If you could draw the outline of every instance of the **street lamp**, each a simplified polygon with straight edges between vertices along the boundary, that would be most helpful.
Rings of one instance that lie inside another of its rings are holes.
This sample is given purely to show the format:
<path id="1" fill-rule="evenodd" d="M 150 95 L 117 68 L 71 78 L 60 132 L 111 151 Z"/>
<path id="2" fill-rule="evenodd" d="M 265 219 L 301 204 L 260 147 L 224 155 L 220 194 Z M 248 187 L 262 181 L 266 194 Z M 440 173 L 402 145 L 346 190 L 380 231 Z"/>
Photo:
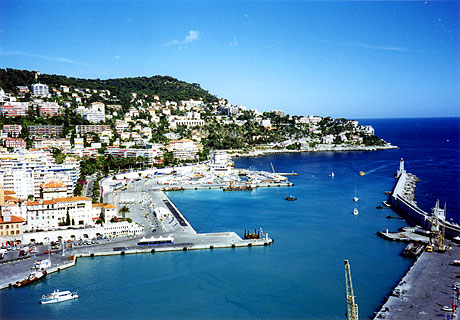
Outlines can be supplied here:
<path id="1" fill-rule="evenodd" d="M 43 238 L 48 240 L 48 255 L 49 255 L 48 259 L 50 259 L 50 254 L 51 250 L 50 243 L 50 238 L 48 237 Z"/>

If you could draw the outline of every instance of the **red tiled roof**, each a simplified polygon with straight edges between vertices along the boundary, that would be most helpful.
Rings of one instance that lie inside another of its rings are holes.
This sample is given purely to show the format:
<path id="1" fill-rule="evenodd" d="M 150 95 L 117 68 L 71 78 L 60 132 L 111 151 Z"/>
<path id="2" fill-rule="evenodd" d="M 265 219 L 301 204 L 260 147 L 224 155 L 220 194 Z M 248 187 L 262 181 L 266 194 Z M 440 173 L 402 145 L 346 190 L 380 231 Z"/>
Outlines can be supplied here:
<path id="1" fill-rule="evenodd" d="M 71 197 L 57 198 L 53 199 L 54 201 L 59 202 L 66 202 L 81 201 L 88 200 L 86 201 L 91 201 L 91 198 L 80 196 L 74 196 L 76 197 Z"/>
<path id="2" fill-rule="evenodd" d="M 51 182 L 44 183 L 40 185 L 43 188 L 59 188 L 66 187 L 62 182 L 56 181 L 49 181 Z"/>
<path id="3" fill-rule="evenodd" d="M 2 217 L 0 217 L 0 224 L 19 223 L 21 223 L 25 221 L 26 220 L 20 217 L 15 216 L 11 216 L 11 221 L 7 222 L 3 221 Z"/>

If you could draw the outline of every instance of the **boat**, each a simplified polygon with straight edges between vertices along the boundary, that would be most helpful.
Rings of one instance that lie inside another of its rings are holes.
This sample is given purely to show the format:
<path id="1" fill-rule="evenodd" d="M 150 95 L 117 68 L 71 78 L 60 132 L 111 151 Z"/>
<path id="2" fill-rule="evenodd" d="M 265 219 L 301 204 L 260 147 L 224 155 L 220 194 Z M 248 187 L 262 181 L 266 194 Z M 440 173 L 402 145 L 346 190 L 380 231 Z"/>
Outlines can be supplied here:
<path id="1" fill-rule="evenodd" d="M 460 266 L 460 260 L 453 260 L 453 265 L 458 266 Z"/>
<path id="2" fill-rule="evenodd" d="M 47 272 L 45 270 L 43 271 L 34 271 L 29 274 L 27 278 L 21 281 L 18 281 L 13 285 L 18 288 L 21 287 L 37 282 L 42 279 L 46 277 Z"/>
<path id="3" fill-rule="evenodd" d="M 402 255 L 405 256 L 413 257 L 417 257 L 425 250 L 426 246 L 426 245 L 420 242 L 410 242 L 405 248 L 403 251 Z"/>
<path id="4" fill-rule="evenodd" d="M 64 301 L 71 300 L 78 298 L 78 294 L 76 292 L 64 291 L 55 290 L 52 294 L 47 295 L 43 295 L 39 302 L 42 304 L 46 304 L 62 302 Z"/>
<path id="5" fill-rule="evenodd" d="M 364 176 L 365 174 L 365 172 L 361 171 L 359 172 L 360 176 Z"/>
<path id="6" fill-rule="evenodd" d="M 291 195 L 286 195 L 286 196 L 285 200 L 292 201 L 298 200 L 297 199 L 295 196 Z"/>
<path id="7" fill-rule="evenodd" d="M 333 178 L 335 176 L 334 172 L 331 172 L 331 174 L 329 176 Z"/>
<path id="8" fill-rule="evenodd" d="M 359 213 L 357 208 L 354 208 L 353 213 L 353 215 L 358 215 L 358 213 Z"/>
<path id="9" fill-rule="evenodd" d="M 356 185 L 355 183 L 355 197 L 354 195 L 353 201 L 357 202 L 359 199 L 357 196 Z"/>

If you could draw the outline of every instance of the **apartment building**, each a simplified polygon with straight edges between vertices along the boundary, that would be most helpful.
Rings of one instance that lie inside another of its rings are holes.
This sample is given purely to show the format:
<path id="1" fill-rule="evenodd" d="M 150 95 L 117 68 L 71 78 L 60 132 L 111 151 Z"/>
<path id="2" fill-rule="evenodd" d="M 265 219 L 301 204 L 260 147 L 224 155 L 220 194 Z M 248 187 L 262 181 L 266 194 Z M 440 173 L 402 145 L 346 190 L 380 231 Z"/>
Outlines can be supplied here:
<path id="1" fill-rule="evenodd" d="M 49 88 L 47 85 L 39 83 L 35 84 L 32 84 L 31 89 L 32 87 L 32 92 L 34 96 L 42 96 L 49 95 Z"/>
<path id="2" fill-rule="evenodd" d="M 3 127 L 3 135 L 6 136 L 15 138 L 19 136 L 21 134 L 22 130 L 22 125 L 12 124 L 5 124 Z"/>
<path id="3" fill-rule="evenodd" d="M 12 117 L 23 116 L 27 115 L 29 105 L 27 103 L 17 102 L 9 102 L 0 107 L 0 113 L 5 117 Z"/>
<path id="4" fill-rule="evenodd" d="M 63 132 L 63 126 L 61 125 L 37 125 L 33 126 L 28 126 L 27 128 L 30 135 L 34 138 L 52 138 L 59 137 Z"/>

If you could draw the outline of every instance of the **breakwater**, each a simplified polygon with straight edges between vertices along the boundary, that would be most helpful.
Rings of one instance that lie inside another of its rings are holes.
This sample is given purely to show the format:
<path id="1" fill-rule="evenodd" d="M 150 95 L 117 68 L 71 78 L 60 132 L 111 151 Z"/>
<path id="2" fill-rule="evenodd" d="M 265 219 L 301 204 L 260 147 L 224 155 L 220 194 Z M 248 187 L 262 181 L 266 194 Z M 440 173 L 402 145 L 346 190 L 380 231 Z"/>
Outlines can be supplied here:
<path id="1" fill-rule="evenodd" d="M 446 213 L 444 209 L 439 208 L 439 204 L 437 203 L 431 214 L 419 208 L 415 199 L 415 194 L 416 184 L 419 180 L 415 175 L 405 172 L 403 159 L 401 158 L 400 167 L 396 174 L 397 181 L 389 197 L 389 202 L 393 210 L 400 214 L 410 224 L 419 226 L 429 231 L 436 225 L 441 226 L 445 228 L 445 237 L 449 238 L 453 238 L 460 235 L 460 225 L 446 221 Z"/>

